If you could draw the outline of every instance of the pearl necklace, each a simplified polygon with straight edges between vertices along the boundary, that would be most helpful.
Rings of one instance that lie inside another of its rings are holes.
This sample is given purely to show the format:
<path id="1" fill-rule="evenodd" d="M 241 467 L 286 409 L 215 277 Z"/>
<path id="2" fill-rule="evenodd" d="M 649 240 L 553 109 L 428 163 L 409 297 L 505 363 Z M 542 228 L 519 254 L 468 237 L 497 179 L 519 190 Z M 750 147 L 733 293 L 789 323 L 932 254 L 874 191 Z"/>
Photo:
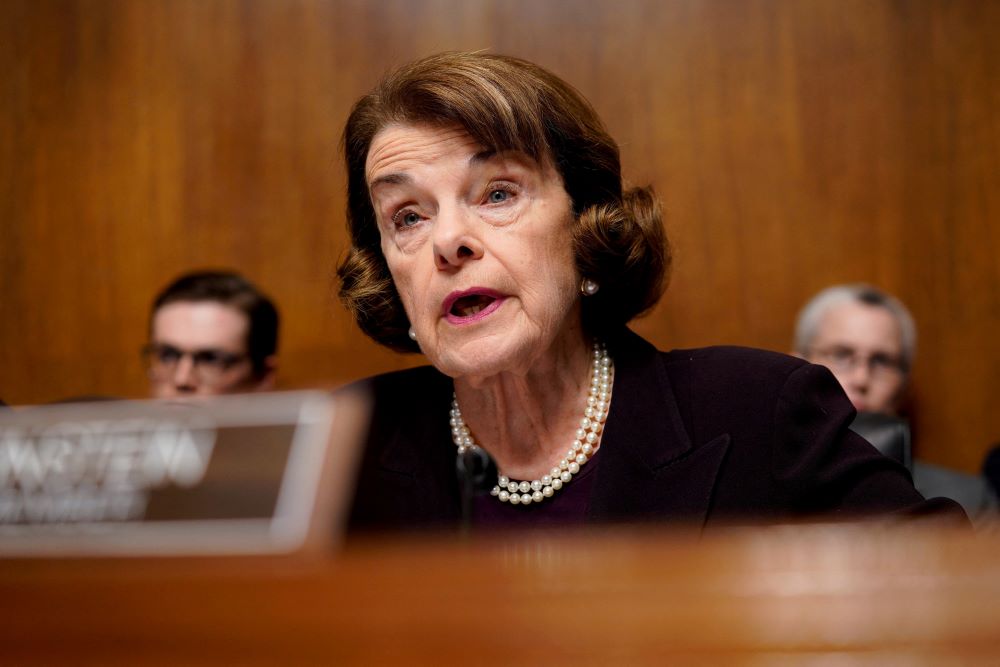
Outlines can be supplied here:
<path id="1" fill-rule="evenodd" d="M 526 505 L 539 502 L 552 496 L 573 478 L 596 452 L 608 413 L 614 370 L 613 362 L 603 345 L 595 342 L 593 353 L 594 360 L 586 409 L 575 434 L 573 443 L 563 459 L 545 475 L 538 479 L 527 481 L 514 481 L 501 473 L 490 493 L 500 501 Z M 471 449 L 479 448 L 464 421 L 457 402 L 457 396 L 453 394 L 450 421 L 454 441 L 460 455 Z"/>

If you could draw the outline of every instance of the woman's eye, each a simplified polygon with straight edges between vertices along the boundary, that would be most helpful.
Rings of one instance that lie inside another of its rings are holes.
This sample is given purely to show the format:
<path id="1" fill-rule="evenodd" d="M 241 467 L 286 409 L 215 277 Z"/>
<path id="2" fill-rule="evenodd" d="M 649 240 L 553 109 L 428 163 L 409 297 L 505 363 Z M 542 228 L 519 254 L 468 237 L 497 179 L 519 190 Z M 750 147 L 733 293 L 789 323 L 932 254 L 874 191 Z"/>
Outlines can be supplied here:
<path id="1" fill-rule="evenodd" d="M 510 193 L 508 191 L 500 189 L 495 189 L 489 192 L 487 199 L 489 203 L 501 203 L 505 201 L 510 197 Z"/>
<path id="2" fill-rule="evenodd" d="M 398 227 L 410 227 L 418 223 L 421 218 L 415 211 L 405 209 L 396 213 L 393 217 L 394 224 Z"/>
<path id="3" fill-rule="evenodd" d="M 512 183 L 500 181 L 491 183 L 487 191 L 486 200 L 486 204 L 500 204 L 509 201 L 517 196 L 519 191 L 518 186 Z"/>

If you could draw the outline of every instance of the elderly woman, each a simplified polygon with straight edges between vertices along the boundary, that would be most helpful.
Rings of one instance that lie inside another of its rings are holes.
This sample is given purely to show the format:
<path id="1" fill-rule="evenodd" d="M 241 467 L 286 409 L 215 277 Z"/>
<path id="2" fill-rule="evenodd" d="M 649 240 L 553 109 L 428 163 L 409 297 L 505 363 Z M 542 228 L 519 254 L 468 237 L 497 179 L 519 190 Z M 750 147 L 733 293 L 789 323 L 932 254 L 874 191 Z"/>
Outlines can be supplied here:
<path id="1" fill-rule="evenodd" d="M 339 269 L 341 298 L 368 336 L 398 351 L 421 351 L 433 365 L 371 378 L 376 408 L 351 515 L 352 528 L 409 528 L 459 523 L 463 516 L 475 526 L 520 525 L 653 520 L 706 525 L 744 520 L 784 520 L 821 515 L 848 517 L 929 510 L 902 468 L 847 430 L 854 411 L 828 370 L 785 355 L 728 347 L 660 352 L 625 326 L 658 302 L 671 264 L 657 202 L 650 188 L 623 189 L 618 149 L 591 107 L 576 90 L 546 70 L 520 59 L 480 53 L 450 53 L 429 57 L 399 69 L 355 105 L 344 130 L 351 249 Z M 470 494 L 455 466 L 482 451 L 496 466 L 482 492 Z"/>

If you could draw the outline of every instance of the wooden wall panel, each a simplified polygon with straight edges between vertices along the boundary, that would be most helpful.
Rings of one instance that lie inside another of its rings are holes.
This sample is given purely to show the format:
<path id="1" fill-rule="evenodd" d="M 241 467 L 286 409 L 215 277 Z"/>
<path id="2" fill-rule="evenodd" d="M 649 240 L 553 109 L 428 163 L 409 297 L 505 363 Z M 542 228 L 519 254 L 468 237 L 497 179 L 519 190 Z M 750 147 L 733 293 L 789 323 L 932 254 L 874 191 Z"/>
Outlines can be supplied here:
<path id="1" fill-rule="evenodd" d="M 17 404 L 81 394 L 142 395 L 145 387 L 136 351 L 144 341 L 148 303 L 157 289 L 179 272 L 205 266 L 236 266 L 273 293 L 283 312 L 281 385 L 286 388 L 332 384 L 421 361 L 380 349 L 360 336 L 333 297 L 333 269 L 343 248 L 344 177 L 336 144 L 350 104 L 392 65 L 442 49 L 492 49 L 536 60 L 573 82 L 592 100 L 621 144 L 628 178 L 655 186 L 664 200 L 677 257 L 673 283 L 662 305 L 635 327 L 663 347 L 734 343 L 787 350 L 796 311 L 811 294 L 834 282 L 869 281 L 895 293 L 911 306 L 921 331 L 915 385 L 920 453 L 928 459 L 974 471 L 987 445 L 1000 439 L 1000 344 L 1000 125 L 1000 5 L 983 0 L 872 2 L 857 0 L 766 1 L 552 0 L 117 0 L 12 0 L 0 5 L 0 397 Z"/>

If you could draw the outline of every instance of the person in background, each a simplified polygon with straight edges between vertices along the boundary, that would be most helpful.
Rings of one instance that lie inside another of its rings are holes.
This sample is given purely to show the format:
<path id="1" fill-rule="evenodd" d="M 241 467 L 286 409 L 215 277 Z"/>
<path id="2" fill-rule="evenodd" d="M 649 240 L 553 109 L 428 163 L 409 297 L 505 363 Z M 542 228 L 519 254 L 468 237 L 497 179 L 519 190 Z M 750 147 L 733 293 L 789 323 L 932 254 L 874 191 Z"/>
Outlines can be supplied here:
<path id="1" fill-rule="evenodd" d="M 226 394 L 268 390 L 272 388 L 276 370 L 279 315 L 274 303 L 248 280 L 236 273 L 228 271 L 199 271 L 180 276 L 155 297 L 151 312 L 149 326 L 150 342 L 142 349 L 150 383 L 150 394 L 157 398 Z"/>
<path id="2" fill-rule="evenodd" d="M 908 310 L 898 299 L 864 283 L 830 286 L 816 295 L 801 310 L 796 323 L 794 347 L 797 356 L 829 368 L 840 383 L 857 411 L 898 417 L 908 385 L 916 348 L 916 327 Z M 947 497 L 958 501 L 974 521 L 991 517 L 998 508 L 997 498 L 983 478 L 914 459 L 912 470 L 915 487 L 926 497 Z"/>

